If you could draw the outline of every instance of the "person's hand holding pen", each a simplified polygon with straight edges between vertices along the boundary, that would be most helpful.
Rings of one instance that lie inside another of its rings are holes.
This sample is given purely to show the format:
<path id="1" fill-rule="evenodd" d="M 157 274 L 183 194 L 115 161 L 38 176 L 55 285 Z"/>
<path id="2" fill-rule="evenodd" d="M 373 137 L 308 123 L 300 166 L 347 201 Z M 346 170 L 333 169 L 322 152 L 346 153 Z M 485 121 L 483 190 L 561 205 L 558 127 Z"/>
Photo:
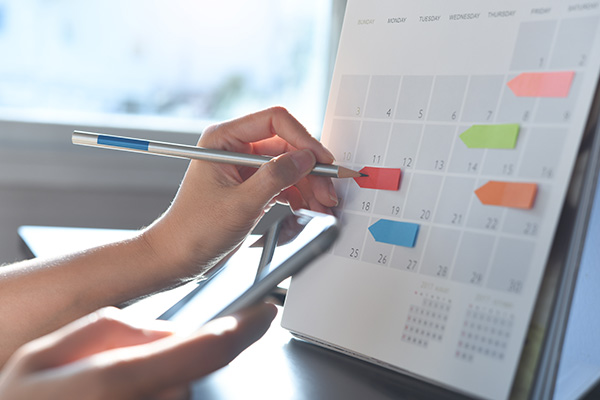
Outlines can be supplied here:
<path id="1" fill-rule="evenodd" d="M 62 329 L 57 329 L 102 307 L 126 302 L 178 284 L 198 275 L 236 247 L 249 233 L 266 210 L 277 201 L 325 212 L 338 203 L 330 178 L 307 176 L 317 162 L 330 165 L 334 157 L 283 108 L 274 108 L 208 128 L 200 139 L 200 146 L 234 151 L 278 156 L 258 169 L 192 160 L 176 198 L 167 212 L 135 238 L 52 260 L 35 259 L 3 267 L 0 271 L 0 366 L 7 364 L 0 372 L 0 398 L 67 398 L 70 392 L 79 398 L 147 398 L 151 394 L 173 389 L 176 393 L 189 382 L 225 365 L 266 331 L 275 315 L 275 306 L 263 304 L 244 311 L 233 317 L 214 320 L 192 337 L 183 339 L 150 327 L 139 328 L 113 315 L 94 314 Z"/>
<path id="2" fill-rule="evenodd" d="M 278 156 L 258 169 L 200 161 L 192 161 L 174 202 L 165 215 L 147 230 L 145 235 L 154 250 L 165 259 L 165 264 L 183 266 L 191 276 L 199 273 L 197 267 L 208 268 L 222 255 L 226 254 L 238 245 L 252 229 L 264 213 L 276 202 L 288 203 L 292 209 L 307 208 L 322 212 L 329 212 L 329 208 L 337 205 L 337 196 L 330 178 L 308 175 L 315 163 L 330 164 L 334 161 L 333 155 L 318 141 L 309 134 L 304 127 L 283 108 L 276 107 L 207 128 L 197 144 L 202 147 L 245 153 Z"/>

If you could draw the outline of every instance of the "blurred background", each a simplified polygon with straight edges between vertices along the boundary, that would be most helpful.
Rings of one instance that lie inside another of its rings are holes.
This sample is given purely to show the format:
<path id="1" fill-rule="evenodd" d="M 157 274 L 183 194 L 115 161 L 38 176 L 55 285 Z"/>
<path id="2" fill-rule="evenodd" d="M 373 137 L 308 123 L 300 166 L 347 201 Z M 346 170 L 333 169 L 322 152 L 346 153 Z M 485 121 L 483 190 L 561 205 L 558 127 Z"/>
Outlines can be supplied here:
<path id="1" fill-rule="evenodd" d="M 114 134 L 193 144 L 206 126 L 215 122 L 236 117 L 274 105 L 285 105 L 317 138 L 320 133 L 346 0 L 225 0 L 221 1 L 189 0 L 152 1 L 146 0 L 0 0 L 0 202 L 0 264 L 22 258 L 16 231 L 19 225 L 61 225 L 135 229 L 148 224 L 165 210 L 174 194 L 187 164 L 183 161 L 76 147 L 69 142 L 73 129 L 91 130 Z"/>
<path id="2" fill-rule="evenodd" d="M 218 120 L 230 118 L 275 104 L 284 104 L 310 127 L 319 128 L 324 106 L 324 95 L 328 69 L 332 2 L 320 0 L 254 0 L 197 1 L 185 0 L 156 1 L 140 0 L 90 0 L 83 2 L 72 0 L 0 0 L 0 52 L 4 55 L 0 64 L 0 106 L 5 116 L 13 112 L 50 112 L 88 114 L 151 116 L 198 120 Z"/>

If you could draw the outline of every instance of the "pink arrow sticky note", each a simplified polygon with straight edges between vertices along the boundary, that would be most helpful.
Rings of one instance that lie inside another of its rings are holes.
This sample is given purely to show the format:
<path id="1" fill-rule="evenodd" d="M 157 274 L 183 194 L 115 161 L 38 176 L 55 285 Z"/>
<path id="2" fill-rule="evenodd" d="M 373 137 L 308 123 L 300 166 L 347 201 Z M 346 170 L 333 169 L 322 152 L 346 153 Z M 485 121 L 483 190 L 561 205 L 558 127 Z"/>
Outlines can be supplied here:
<path id="1" fill-rule="evenodd" d="M 353 178 L 360 187 L 363 188 L 385 190 L 391 190 L 396 191 L 400 189 L 401 169 L 400 169 L 369 167 L 365 167 L 358 172 L 360 172 L 369 176 Z"/>
<path id="2" fill-rule="evenodd" d="M 574 71 L 565 71 L 561 72 L 546 72 L 522 73 L 507 83 L 515 95 L 519 97 L 546 97 L 563 98 L 568 96 L 573 80 L 575 73 Z"/>

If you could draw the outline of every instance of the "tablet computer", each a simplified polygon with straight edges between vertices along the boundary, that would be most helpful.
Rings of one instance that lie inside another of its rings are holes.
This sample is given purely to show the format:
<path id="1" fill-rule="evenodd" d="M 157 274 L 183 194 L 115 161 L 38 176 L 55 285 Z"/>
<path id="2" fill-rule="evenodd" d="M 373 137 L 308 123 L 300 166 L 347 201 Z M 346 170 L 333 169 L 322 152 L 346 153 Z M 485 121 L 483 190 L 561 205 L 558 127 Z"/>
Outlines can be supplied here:
<path id="1" fill-rule="evenodd" d="M 333 216 L 304 210 L 299 210 L 278 220 L 260 237 L 252 236 L 220 266 L 213 269 L 193 291 L 158 318 L 175 322 L 180 333 L 192 333 L 210 320 L 235 313 L 264 299 L 285 279 L 298 273 L 330 248 L 338 235 L 337 219 Z"/>

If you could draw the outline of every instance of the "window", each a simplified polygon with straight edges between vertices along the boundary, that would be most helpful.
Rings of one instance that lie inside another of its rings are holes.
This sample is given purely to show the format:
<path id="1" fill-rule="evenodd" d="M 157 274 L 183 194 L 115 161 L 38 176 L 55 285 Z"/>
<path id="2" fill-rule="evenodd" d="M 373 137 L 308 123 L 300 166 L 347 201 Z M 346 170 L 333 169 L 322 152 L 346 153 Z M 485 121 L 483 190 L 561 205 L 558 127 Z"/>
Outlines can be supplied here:
<path id="1" fill-rule="evenodd" d="M 3 60 L 0 64 L 0 117 L 23 115 L 51 116 L 64 115 L 74 119 L 100 115 L 103 121 L 124 117 L 142 126 L 157 117 L 195 124 L 230 118 L 276 104 L 284 105 L 314 132 L 320 130 L 327 95 L 332 37 L 332 2 L 320 0 L 225 0 L 221 1 L 195 0 L 150 1 L 146 0 L 0 0 L 0 51 Z"/>
<path id="2" fill-rule="evenodd" d="M 4 28 L 4 21 L 5 23 L 4 14 L 4 8 L 0 3 L 0 33 L 1 35 Z"/>

